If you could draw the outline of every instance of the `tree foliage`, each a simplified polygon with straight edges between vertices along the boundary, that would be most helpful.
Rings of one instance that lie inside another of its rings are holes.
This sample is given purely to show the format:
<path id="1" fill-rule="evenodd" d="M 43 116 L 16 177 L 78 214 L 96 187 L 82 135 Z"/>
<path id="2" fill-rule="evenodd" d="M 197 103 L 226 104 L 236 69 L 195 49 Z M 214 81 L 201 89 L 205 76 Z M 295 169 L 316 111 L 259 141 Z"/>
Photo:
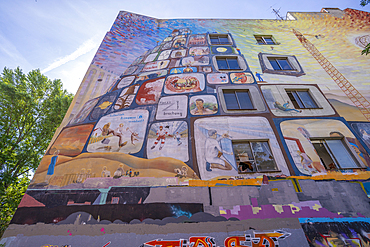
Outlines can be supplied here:
<path id="1" fill-rule="evenodd" d="M 364 49 L 361 54 L 364 55 L 364 54 L 367 55 L 370 53 L 370 42 Z M 370 0 L 361 0 L 360 3 L 360 5 L 364 7 L 365 6 L 370 3 Z"/>
<path id="2" fill-rule="evenodd" d="M 14 70 L 5 68 L 0 76 L 0 189 L 1 219 L 10 219 L 14 212 L 28 184 L 28 174 L 37 167 L 56 129 L 61 122 L 74 96 L 63 89 L 62 83 L 59 79 L 53 81 L 41 74 L 40 70 L 34 70 L 25 75 L 19 67 Z"/>

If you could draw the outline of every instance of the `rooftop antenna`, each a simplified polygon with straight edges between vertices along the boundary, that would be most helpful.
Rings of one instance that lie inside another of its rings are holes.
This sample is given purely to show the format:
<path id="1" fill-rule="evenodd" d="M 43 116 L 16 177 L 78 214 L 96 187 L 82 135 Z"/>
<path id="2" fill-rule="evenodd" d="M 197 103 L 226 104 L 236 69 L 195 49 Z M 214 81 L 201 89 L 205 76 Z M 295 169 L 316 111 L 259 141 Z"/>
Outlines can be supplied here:
<path id="1" fill-rule="evenodd" d="M 280 8 L 277 10 L 273 8 L 272 7 L 271 5 L 270 8 L 271 8 L 273 13 L 275 14 L 277 19 L 284 20 L 284 18 L 279 14 L 281 13 L 279 13 L 281 8 Z"/>

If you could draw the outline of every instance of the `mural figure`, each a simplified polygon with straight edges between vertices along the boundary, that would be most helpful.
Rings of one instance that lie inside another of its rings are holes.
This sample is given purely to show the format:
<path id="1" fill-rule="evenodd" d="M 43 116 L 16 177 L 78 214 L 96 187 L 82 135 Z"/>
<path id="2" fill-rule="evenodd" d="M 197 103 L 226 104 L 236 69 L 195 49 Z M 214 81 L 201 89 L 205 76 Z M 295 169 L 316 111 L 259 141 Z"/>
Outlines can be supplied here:
<path id="1" fill-rule="evenodd" d="M 50 179 L 51 175 L 55 174 L 54 173 L 54 169 L 57 161 L 58 160 L 59 150 L 56 150 L 53 155 L 51 159 L 51 161 L 48 168 L 46 177 L 45 181 L 47 184 Z"/>
<path id="2" fill-rule="evenodd" d="M 150 148 L 153 149 L 154 149 L 159 142 L 160 141 L 161 143 L 159 147 L 159 150 L 162 150 L 163 146 L 164 146 L 165 142 L 166 135 L 170 136 L 168 137 L 173 137 L 170 135 L 168 135 L 168 131 L 166 130 L 164 130 L 170 128 L 168 127 L 170 126 L 166 126 L 165 129 L 162 127 L 164 126 L 160 126 L 159 129 L 156 134 L 157 136 L 157 138 L 154 143 L 152 147 Z"/>
<path id="3" fill-rule="evenodd" d="M 136 101 L 136 103 L 141 105 L 148 104 L 153 104 L 158 102 L 162 90 L 164 79 L 156 79 L 154 80 L 145 82 L 140 88 L 137 94 Z"/>
<path id="4" fill-rule="evenodd" d="M 260 76 L 263 75 L 257 72 L 255 72 L 256 75 L 259 81 L 264 81 L 262 77 Z"/>
<path id="5" fill-rule="evenodd" d="M 121 164 L 114 173 L 113 178 L 116 178 L 114 179 L 122 177 L 124 174 L 124 172 L 123 165 Z"/>
<path id="6" fill-rule="evenodd" d="M 106 169 L 108 168 L 105 166 L 104 165 L 102 172 L 101 173 L 101 177 L 110 177 L 111 175 L 110 171 Z"/>
<path id="7" fill-rule="evenodd" d="M 370 144 L 370 135 L 365 131 L 367 130 L 361 129 L 360 130 L 360 131 L 362 135 L 363 140 L 368 144 Z"/>
<path id="8" fill-rule="evenodd" d="M 195 101 L 195 105 L 196 107 L 192 106 L 191 104 L 191 111 L 189 112 L 193 115 L 202 115 L 213 114 L 217 113 L 217 104 L 213 104 L 212 110 L 204 106 L 204 100 L 201 98 L 197 98 Z M 193 109 L 192 109 L 193 107 L 195 108 Z"/>
<path id="9" fill-rule="evenodd" d="M 239 84 L 246 84 L 253 83 L 254 81 L 253 76 L 249 73 L 231 73 L 230 76 L 232 83 Z"/>
<path id="10" fill-rule="evenodd" d="M 219 137 L 217 137 L 217 131 L 215 130 L 208 130 L 208 138 L 206 139 L 205 146 L 206 151 L 205 155 L 206 159 L 206 170 L 211 172 L 213 168 L 224 170 L 232 170 L 232 168 L 231 164 L 227 162 L 225 158 L 223 157 L 223 153 L 231 155 L 233 155 L 233 153 L 232 152 L 228 152 L 222 149 L 219 142 L 223 138 L 229 138 L 229 135 L 226 133 Z"/>
<path id="11" fill-rule="evenodd" d="M 176 174 L 175 176 L 180 178 L 187 177 L 188 168 L 185 166 L 184 165 L 181 169 L 179 168 L 175 168 L 174 170 Z"/>
<path id="12" fill-rule="evenodd" d="M 312 174 L 312 173 L 316 173 L 318 171 L 314 168 L 313 168 L 312 164 L 313 162 L 309 156 L 305 153 L 298 150 L 297 152 L 301 158 L 301 164 L 303 165 L 304 169 L 305 169 Z"/>
<path id="13" fill-rule="evenodd" d="M 274 106 L 275 107 L 280 110 L 285 111 L 293 111 L 301 113 L 302 111 L 303 110 L 298 110 L 293 108 L 289 108 L 289 100 L 286 104 L 285 102 L 282 106 L 278 101 L 275 101 Z"/>
<path id="14" fill-rule="evenodd" d="M 204 76 L 202 74 L 192 73 L 190 74 L 179 74 L 168 76 L 165 83 L 165 93 L 172 94 L 176 93 L 195 92 L 199 92 L 203 90 L 205 86 L 204 80 Z"/>
<path id="15" fill-rule="evenodd" d="M 181 140 L 181 136 L 178 131 L 177 133 L 176 131 L 176 133 L 174 137 L 177 141 L 178 146 L 182 144 Z"/>

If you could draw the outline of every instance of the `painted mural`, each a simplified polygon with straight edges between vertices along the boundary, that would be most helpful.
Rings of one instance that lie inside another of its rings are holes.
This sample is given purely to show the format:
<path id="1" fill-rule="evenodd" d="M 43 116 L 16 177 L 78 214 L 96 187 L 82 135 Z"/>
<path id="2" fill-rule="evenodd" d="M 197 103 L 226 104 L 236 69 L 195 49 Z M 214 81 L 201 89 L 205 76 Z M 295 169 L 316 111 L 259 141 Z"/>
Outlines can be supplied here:
<path id="1" fill-rule="evenodd" d="M 0 244 L 8 246 L 25 246 L 28 241 L 39 246 L 86 246 L 178 246 L 369 246 L 368 222 L 370 186 L 370 100 L 368 58 L 361 55 L 361 41 L 370 30 L 368 13 L 351 9 L 341 10 L 329 8 L 319 13 L 288 13 L 288 20 L 157 19 L 122 11 L 103 40 L 83 80 L 69 111 L 49 146 L 13 219 Z"/>

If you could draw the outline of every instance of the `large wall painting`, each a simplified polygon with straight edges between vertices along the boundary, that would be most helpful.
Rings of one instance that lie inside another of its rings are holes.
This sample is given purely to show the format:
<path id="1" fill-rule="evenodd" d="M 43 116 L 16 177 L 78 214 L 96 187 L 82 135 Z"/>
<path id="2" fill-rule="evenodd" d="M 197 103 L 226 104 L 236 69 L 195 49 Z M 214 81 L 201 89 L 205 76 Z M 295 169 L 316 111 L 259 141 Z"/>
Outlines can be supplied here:
<path id="1" fill-rule="evenodd" d="M 188 93 L 193 92 L 199 92 L 204 90 L 205 86 L 205 82 L 204 75 L 199 73 L 187 73 L 183 74 L 179 74 L 173 75 L 168 76 L 165 82 L 165 87 L 164 92 L 167 94 Z"/>
<path id="2" fill-rule="evenodd" d="M 96 125 L 90 138 L 87 150 L 89 152 L 113 152 L 136 153 L 140 151 L 143 143 L 149 114 L 148 110 L 130 110 L 110 114 L 102 117 Z"/>
<path id="3" fill-rule="evenodd" d="M 147 155 L 149 159 L 159 157 L 164 157 L 175 158 L 185 162 L 189 161 L 188 146 L 188 124 L 184 121 L 173 121 L 169 122 L 162 122 L 156 123 L 151 125 L 148 136 L 147 147 Z"/>
<path id="4" fill-rule="evenodd" d="M 194 122 L 194 137 L 195 141 L 197 162 L 201 179 L 210 179 L 225 176 L 237 176 L 241 174 L 248 176 L 258 176 L 259 172 L 256 171 L 248 173 L 240 173 L 241 161 L 244 164 L 253 163 L 252 165 L 261 164 L 273 159 L 275 163 L 276 175 L 282 174 L 289 175 L 289 172 L 278 143 L 274 133 L 267 119 L 260 117 L 210 117 L 198 119 Z M 254 163 L 249 161 L 252 159 L 251 150 L 246 148 L 243 152 L 239 151 L 237 145 L 243 143 L 252 145 L 254 150 L 259 153 L 259 156 L 254 155 L 255 157 Z M 250 158 L 245 161 L 246 153 L 249 153 Z"/>
<path id="5" fill-rule="evenodd" d="M 185 95 L 178 95 L 174 96 L 163 97 L 159 100 L 156 116 L 157 121 L 158 120 L 173 119 L 183 118 L 187 117 L 187 105 L 188 97 Z"/>

